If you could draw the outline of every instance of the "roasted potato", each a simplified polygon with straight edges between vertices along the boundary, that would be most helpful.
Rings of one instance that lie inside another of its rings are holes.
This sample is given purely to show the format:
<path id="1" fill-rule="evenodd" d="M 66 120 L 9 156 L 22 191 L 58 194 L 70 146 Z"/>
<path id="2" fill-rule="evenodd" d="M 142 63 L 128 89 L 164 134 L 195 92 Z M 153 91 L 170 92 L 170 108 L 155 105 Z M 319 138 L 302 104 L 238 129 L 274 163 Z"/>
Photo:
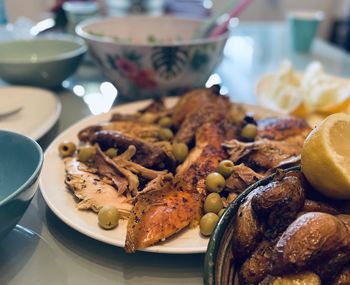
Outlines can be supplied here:
<path id="1" fill-rule="evenodd" d="M 343 268 L 339 275 L 333 280 L 332 285 L 349 285 L 350 283 L 350 265 L 348 265 L 344 267 Z"/>
<path id="2" fill-rule="evenodd" d="M 277 235 L 285 230 L 292 221 L 296 218 L 297 214 L 304 204 L 304 191 L 298 177 L 294 176 L 287 176 L 278 181 L 274 181 L 265 186 L 261 187 L 252 198 L 251 205 L 258 218 L 263 221 L 268 230 L 265 231 L 265 235 L 269 238 L 273 238 Z"/>
<path id="3" fill-rule="evenodd" d="M 329 205 L 326 203 L 312 200 L 308 199 L 305 199 L 304 205 L 300 212 L 302 212 L 306 213 L 307 212 L 321 212 L 330 214 L 334 215 L 338 215 L 339 213 L 339 211 L 335 208 L 333 206 Z"/>
<path id="4" fill-rule="evenodd" d="M 330 284 L 338 277 L 341 272 L 345 264 L 350 260 L 350 257 L 349 252 L 340 251 L 333 256 L 328 258 L 324 258 L 313 264 L 312 265 L 314 270 L 320 277 L 324 284 Z"/>
<path id="5" fill-rule="evenodd" d="M 255 248 L 261 239 L 263 235 L 263 229 L 262 224 L 258 221 L 256 216 L 252 208 L 251 203 L 252 197 L 258 192 L 259 192 L 261 187 L 254 190 L 247 196 L 245 201 L 243 202 L 238 211 L 234 223 L 234 232 L 233 239 L 232 243 L 234 251 L 234 256 L 239 260 L 246 258 Z"/>
<path id="6" fill-rule="evenodd" d="M 311 212 L 303 215 L 298 218 L 287 228 L 278 241 L 273 251 L 272 255 L 271 274 L 278 275 L 299 271 L 309 267 L 321 261 L 327 261 L 331 258 L 342 252 L 350 253 L 350 238 L 349 233 L 345 225 L 341 220 L 334 216 L 329 214 L 317 212 Z"/>
<path id="7" fill-rule="evenodd" d="M 337 217 L 345 224 L 349 231 L 350 234 L 350 215 L 342 214 L 337 215 Z"/>
<path id="8" fill-rule="evenodd" d="M 268 276 L 259 284 L 262 285 L 321 285 L 321 281 L 318 275 L 312 272 L 306 271 L 308 272 L 304 272 L 300 273 L 281 276 Z"/>
<path id="9" fill-rule="evenodd" d="M 276 241 L 262 240 L 258 245 L 251 255 L 245 261 L 242 265 L 238 272 L 238 276 L 240 284 L 257 284 L 265 278 L 268 272 L 273 248 L 274 248 Z"/>

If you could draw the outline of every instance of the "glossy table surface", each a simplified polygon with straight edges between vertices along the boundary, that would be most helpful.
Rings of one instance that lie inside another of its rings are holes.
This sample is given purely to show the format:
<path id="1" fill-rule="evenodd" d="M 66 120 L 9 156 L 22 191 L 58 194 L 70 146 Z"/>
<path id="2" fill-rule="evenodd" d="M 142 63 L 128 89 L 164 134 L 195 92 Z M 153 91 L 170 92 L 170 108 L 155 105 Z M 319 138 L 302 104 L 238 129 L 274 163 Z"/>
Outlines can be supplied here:
<path id="1" fill-rule="evenodd" d="M 139 252 L 135 254 L 126 254 L 123 249 L 107 245 L 82 235 L 61 222 L 49 209 L 38 191 L 24 217 L 19 224 L 4 240 L 0 241 L 0 285 L 49 284 L 66 285 L 85 284 L 131 284 L 143 285 L 174 284 L 202 284 L 203 254 L 185 255 L 174 255 L 154 254 Z M 210 80 L 208 84 L 221 82 L 224 91 L 228 92 L 232 100 L 253 103 L 255 83 L 262 74 L 275 71 L 283 59 L 290 59 L 297 68 L 301 69 L 314 60 L 322 61 L 327 71 L 336 75 L 350 76 L 350 57 L 344 52 L 320 40 L 316 40 L 310 53 L 306 54 L 297 54 L 290 50 L 287 27 L 282 23 L 247 23 L 235 28 L 226 46 L 224 60 Z M 95 106 L 98 100 L 107 100 L 103 106 L 105 111 L 111 106 L 123 103 L 122 99 L 118 98 L 114 101 L 110 98 L 104 98 L 99 92 L 101 84 L 106 81 L 87 57 L 75 76 L 64 82 L 65 88 L 55 91 L 62 104 L 62 113 L 58 122 L 39 142 L 44 149 L 61 132 L 81 118 L 102 111 Z"/>

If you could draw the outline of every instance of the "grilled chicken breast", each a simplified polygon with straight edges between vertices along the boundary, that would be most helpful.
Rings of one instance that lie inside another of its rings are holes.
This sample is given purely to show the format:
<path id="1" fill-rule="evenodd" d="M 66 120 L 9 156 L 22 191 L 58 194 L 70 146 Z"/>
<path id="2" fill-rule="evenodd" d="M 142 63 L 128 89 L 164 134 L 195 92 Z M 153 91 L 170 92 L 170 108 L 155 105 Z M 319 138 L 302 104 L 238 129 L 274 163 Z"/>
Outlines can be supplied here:
<path id="1" fill-rule="evenodd" d="M 86 210 L 91 209 L 97 213 L 104 205 L 113 205 L 119 210 L 122 216 L 127 216 L 132 209 L 132 205 L 129 199 L 118 193 L 116 189 L 111 185 L 106 183 L 97 175 L 89 171 L 88 167 L 74 158 L 69 157 L 64 159 L 66 174 L 66 178 L 65 182 L 68 188 L 73 192 L 75 196 L 81 200 L 78 204 L 78 209 Z"/>
<path id="2" fill-rule="evenodd" d="M 205 178 L 208 174 L 216 169 L 219 161 L 225 158 L 225 154 L 221 146 L 222 136 L 218 127 L 214 124 L 207 123 L 200 127 L 196 134 L 196 145 L 189 155 L 187 159 L 179 169 L 172 183 L 166 183 L 163 188 L 153 191 L 149 191 L 138 197 L 135 204 L 128 221 L 127 235 L 125 247 L 127 252 L 133 252 L 140 248 L 144 248 L 164 239 L 171 236 L 194 222 L 198 222 L 202 213 L 203 199 L 205 196 Z"/>
<path id="3" fill-rule="evenodd" d="M 175 127 L 178 129 L 174 140 L 178 142 L 183 142 L 187 144 L 191 143 L 194 138 L 196 130 L 205 123 L 209 122 L 218 124 L 224 120 L 229 112 L 231 105 L 228 97 L 215 93 L 213 89 L 198 89 L 184 95 L 176 105 L 173 110 L 173 119 Z"/>

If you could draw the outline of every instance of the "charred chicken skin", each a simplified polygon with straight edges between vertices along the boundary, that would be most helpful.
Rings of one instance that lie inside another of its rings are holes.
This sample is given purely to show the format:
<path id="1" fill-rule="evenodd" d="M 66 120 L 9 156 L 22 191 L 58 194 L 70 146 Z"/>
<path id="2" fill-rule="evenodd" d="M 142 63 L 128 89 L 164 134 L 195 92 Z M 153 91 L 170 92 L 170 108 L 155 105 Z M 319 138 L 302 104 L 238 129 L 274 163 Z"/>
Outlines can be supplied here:
<path id="1" fill-rule="evenodd" d="M 193 223 L 198 223 L 202 213 L 203 199 L 205 196 L 205 178 L 208 174 L 216 169 L 219 161 L 224 158 L 225 154 L 221 145 L 221 135 L 220 131 L 215 125 L 208 123 L 199 128 L 196 135 L 196 145 L 185 162 L 178 171 L 174 178 L 174 181 L 162 189 L 146 193 L 137 198 L 135 205 L 131 213 L 128 223 L 126 242 L 125 247 L 128 252 L 133 252 L 138 249 L 147 247 L 172 235 Z M 208 132 L 212 135 L 207 136 Z"/>
<path id="2" fill-rule="evenodd" d="M 228 184 L 230 191 L 239 193 L 255 181 L 272 173 L 279 167 L 291 166 L 299 161 L 302 146 L 305 139 L 311 129 L 303 119 L 291 117 L 286 117 L 282 118 L 270 118 L 257 121 L 257 134 L 254 142 L 243 142 L 237 139 L 226 141 L 224 145 L 229 153 L 232 161 L 239 166 L 235 168 L 231 176 L 228 180 Z"/>

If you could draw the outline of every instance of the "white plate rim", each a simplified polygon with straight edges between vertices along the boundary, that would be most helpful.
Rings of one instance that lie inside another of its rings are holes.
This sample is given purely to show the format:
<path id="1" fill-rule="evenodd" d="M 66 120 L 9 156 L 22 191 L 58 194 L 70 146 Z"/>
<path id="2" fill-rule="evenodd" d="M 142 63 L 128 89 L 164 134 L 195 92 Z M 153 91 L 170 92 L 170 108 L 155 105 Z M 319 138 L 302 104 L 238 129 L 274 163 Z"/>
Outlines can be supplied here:
<path id="1" fill-rule="evenodd" d="M 56 123 L 58 120 L 61 114 L 62 109 L 62 105 L 59 99 L 55 96 L 56 103 L 56 107 L 55 111 L 49 119 L 47 120 L 45 124 L 44 124 L 33 133 L 29 136 L 31 137 L 35 140 L 38 140 L 42 138 L 45 134 L 49 132 Z"/>
<path id="2" fill-rule="evenodd" d="M 38 140 L 44 136 L 55 124 L 58 120 L 60 116 L 62 110 L 62 106 L 61 102 L 57 96 L 56 95 L 56 94 L 51 91 L 46 89 L 28 86 L 3 86 L 0 90 L 7 89 L 15 89 L 30 90 L 31 92 L 35 91 L 39 91 L 43 94 L 47 94 L 44 96 L 50 96 L 55 102 L 55 112 L 51 114 L 51 116 L 46 119 L 45 122 L 36 127 L 34 130 L 27 133 L 23 133 L 23 135 L 25 135 L 33 139 L 34 140 Z"/>
<path id="3" fill-rule="evenodd" d="M 152 100 L 143 100 L 130 103 L 118 105 L 110 110 L 109 112 L 98 115 L 91 115 L 80 120 L 69 127 L 55 138 L 47 148 L 44 154 L 44 162 L 42 172 L 39 179 L 39 183 L 40 191 L 47 205 L 59 219 L 72 228 L 85 235 L 96 240 L 112 245 L 120 247 L 124 247 L 124 242 L 113 240 L 110 239 L 97 233 L 74 223 L 59 209 L 50 196 L 49 186 L 47 186 L 50 181 L 47 181 L 45 177 L 45 172 L 50 160 L 51 152 L 55 151 L 59 142 L 62 142 L 64 137 L 77 128 L 81 129 L 85 126 L 108 120 L 113 112 L 119 112 L 124 108 L 131 108 L 134 110 L 138 110 L 147 105 Z M 206 252 L 209 239 L 200 236 L 198 227 L 193 229 L 185 229 L 181 231 L 196 231 L 196 232 L 201 240 L 205 240 L 204 245 L 189 248 L 187 247 L 175 247 L 167 246 L 166 243 L 152 246 L 142 249 L 139 251 L 170 254 L 187 254 L 204 253 Z M 179 99 L 176 97 L 166 98 L 166 103 L 170 105 L 174 104 Z M 253 110 L 263 110 L 265 109 L 254 105 L 243 104 Z M 269 110 L 268 110 L 272 115 L 277 113 Z M 170 238 L 172 239 L 176 239 L 176 235 Z M 73 196 L 70 192 L 67 195 Z M 131 112 L 122 112 L 126 114 Z"/>

